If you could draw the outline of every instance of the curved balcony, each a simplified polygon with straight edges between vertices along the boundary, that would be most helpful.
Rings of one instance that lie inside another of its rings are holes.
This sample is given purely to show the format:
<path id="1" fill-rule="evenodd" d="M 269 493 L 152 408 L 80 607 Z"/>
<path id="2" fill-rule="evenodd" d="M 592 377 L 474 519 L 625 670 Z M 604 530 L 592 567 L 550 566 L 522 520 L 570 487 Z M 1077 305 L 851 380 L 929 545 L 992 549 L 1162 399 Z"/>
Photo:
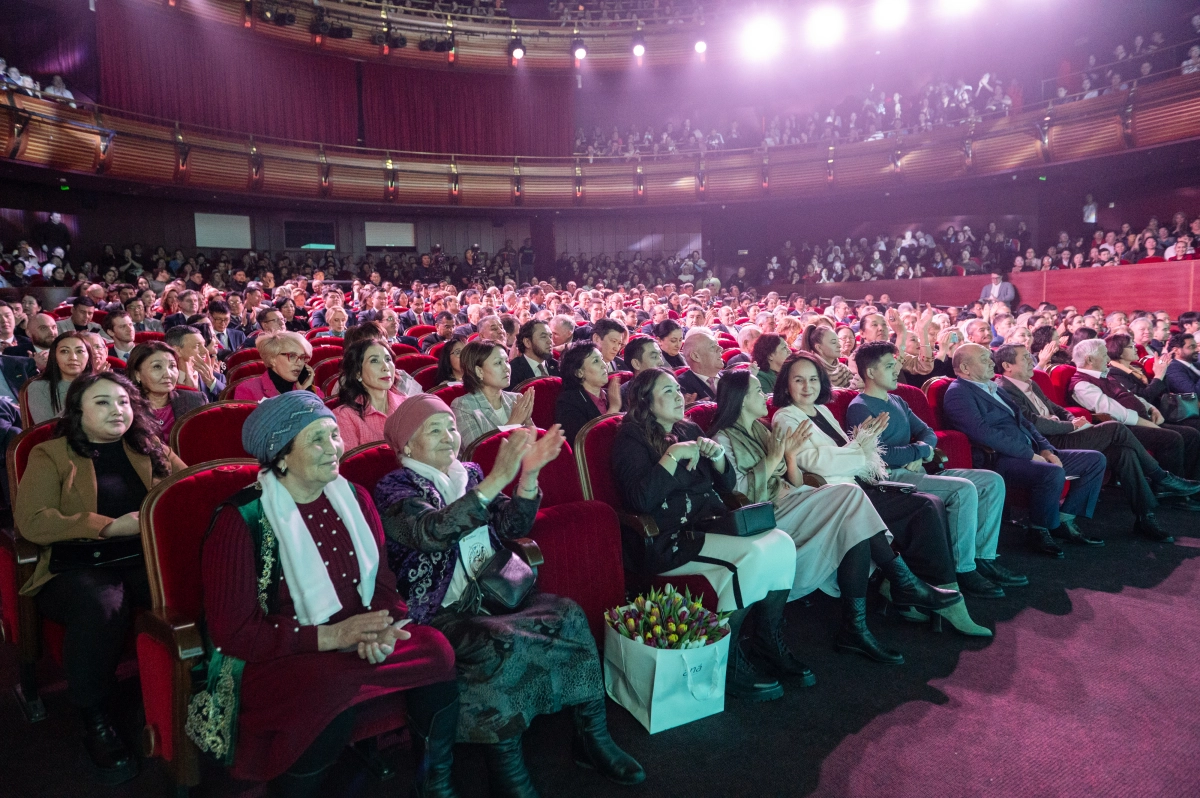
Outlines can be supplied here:
<path id="1" fill-rule="evenodd" d="M 105 109 L 89 111 L 14 94 L 0 95 L 0 157 L 27 165 L 143 183 L 273 197 L 412 206 L 562 208 L 661 207 L 749 201 L 767 198 L 814 198 L 842 192 L 878 191 L 1000 174 L 1200 138 L 1200 74 L 1177 77 L 1131 91 L 931 133 L 828 147 L 815 145 L 697 153 L 654 160 L 615 158 L 507 158 L 441 155 L 324 146 L 264 139 L 183 127 Z"/>

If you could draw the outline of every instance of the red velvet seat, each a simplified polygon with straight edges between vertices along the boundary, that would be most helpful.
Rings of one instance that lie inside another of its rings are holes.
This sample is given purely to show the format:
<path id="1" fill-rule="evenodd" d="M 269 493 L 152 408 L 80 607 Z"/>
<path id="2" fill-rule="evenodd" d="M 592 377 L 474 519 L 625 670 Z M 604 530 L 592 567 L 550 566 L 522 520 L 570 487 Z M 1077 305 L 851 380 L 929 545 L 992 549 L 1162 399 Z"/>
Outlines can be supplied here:
<path id="1" fill-rule="evenodd" d="M 429 365 L 436 365 L 439 360 L 435 357 L 430 355 L 414 354 L 406 354 L 395 357 L 394 362 L 396 368 L 402 370 L 411 375 L 416 370 Z"/>
<path id="2" fill-rule="evenodd" d="M 165 333 L 154 331 L 140 331 L 135 333 L 134 341 L 135 345 L 149 341 L 161 341 L 165 340 Z"/>
<path id="3" fill-rule="evenodd" d="M 426 354 L 437 359 L 440 355 L 440 353 L 446 342 L 439 342 L 432 345 Z"/>
<path id="4" fill-rule="evenodd" d="M 725 347 L 721 356 L 724 363 L 728 364 L 728 362 L 739 354 L 743 354 L 741 349 L 736 347 L 736 344 L 733 348 Z"/>
<path id="5" fill-rule="evenodd" d="M 826 405 L 840 426 L 845 427 L 845 421 L 846 415 L 849 405 L 858 394 L 858 392 L 850 389 L 834 389 L 830 400 Z"/>
<path id="6" fill-rule="evenodd" d="M 715 402 L 696 402 L 686 409 L 684 414 L 686 419 L 698 425 L 705 435 L 716 417 L 718 407 Z"/>
<path id="7" fill-rule="evenodd" d="M 387 443 L 377 442 L 363 445 L 344 453 L 339 466 L 340 474 L 349 481 L 362 487 L 373 495 L 376 484 L 382 477 L 399 467 L 396 455 Z"/>
<path id="8" fill-rule="evenodd" d="M 330 391 L 326 388 L 326 384 L 340 377 L 342 358 L 339 354 L 338 356 L 324 360 L 314 367 L 314 384 L 321 388 L 326 396 L 330 395 Z"/>
<path id="9" fill-rule="evenodd" d="M 333 358 L 341 358 L 343 354 L 344 350 L 340 343 L 337 346 L 325 344 L 318 345 L 313 347 L 313 353 L 309 365 L 314 368 L 319 364 Z"/>
<path id="10" fill-rule="evenodd" d="M 429 392 L 439 397 L 442 401 L 448 405 L 455 399 L 466 394 L 466 387 L 461 383 L 449 385 Z"/>
<path id="11" fill-rule="evenodd" d="M 404 335 L 418 338 L 436 332 L 436 327 L 433 325 L 423 324 L 420 324 L 409 327 L 404 331 Z"/>
<path id="12" fill-rule="evenodd" d="M 123 373 L 126 367 L 126 361 L 110 354 L 106 359 L 107 363 L 111 369 L 120 373 Z"/>
<path id="13" fill-rule="evenodd" d="M 674 375 L 677 377 L 681 376 L 690 369 L 686 365 L 685 367 L 681 367 L 674 370 Z"/>
<path id="14" fill-rule="evenodd" d="M 241 434 L 244 421 L 257 406 L 255 402 L 239 401 L 219 401 L 200 406 L 181 417 L 172 428 L 169 446 L 184 463 L 190 466 L 223 459 L 250 457 L 242 447 Z"/>
<path id="15" fill-rule="evenodd" d="M 585 500 L 601 502 L 616 510 L 621 526 L 640 536 L 650 531 L 643 521 L 646 517 L 624 511 L 622 497 L 614 476 L 611 460 L 612 448 L 624 414 L 607 414 L 589 421 L 579 432 L 575 454 L 582 489 Z M 701 575 L 669 577 L 657 577 L 651 580 L 651 585 L 660 586 L 670 582 L 681 590 L 688 587 L 694 596 L 699 596 L 707 607 L 713 608 L 717 607 L 717 596 L 710 583 Z"/>
<path id="16" fill-rule="evenodd" d="M 234 368 L 227 371 L 227 385 L 245 378 L 257 376 L 263 374 L 267 369 L 266 364 L 260 359 L 244 363 Z"/>
<path id="17" fill-rule="evenodd" d="M 554 424 L 555 408 L 558 397 L 562 390 L 562 382 L 560 377 L 549 376 L 531 379 L 517 386 L 517 390 L 523 394 L 531 389 L 536 390 L 531 416 L 534 425 L 541 429 L 547 429 Z"/>
<path id="18" fill-rule="evenodd" d="M 18 645 L 19 667 L 19 683 L 15 688 L 17 700 L 27 720 L 34 722 L 45 719 L 46 711 L 38 692 L 36 667 L 45 649 L 54 661 L 61 661 L 63 629 L 59 624 L 41 618 L 33 598 L 18 595 L 20 588 L 33 574 L 39 554 L 39 547 L 23 539 L 16 526 L 0 535 L 0 624 L 5 640 Z M 30 452 L 38 445 L 53 438 L 58 419 L 53 419 L 27 429 L 10 442 L 6 454 L 6 465 L 9 478 L 10 506 L 15 506 L 18 486 L 27 466 Z"/>
<path id="19" fill-rule="evenodd" d="M 565 443 L 557 458 L 546 465 L 539 474 L 539 482 L 543 495 L 541 506 L 545 508 L 567 503 L 583 501 L 583 495 L 573 451 L 569 443 Z M 500 445 L 514 430 L 495 430 L 478 439 L 464 451 L 462 460 L 478 463 L 485 475 L 490 473 L 496 459 Z M 517 484 L 515 480 L 503 489 L 510 497 Z M 539 429 L 539 438 L 545 432 Z"/>
<path id="20" fill-rule="evenodd" d="M 64 306 L 60 306 L 51 311 L 52 315 L 58 320 L 69 318 L 71 316 L 73 309 L 69 304 Z"/>
<path id="21" fill-rule="evenodd" d="M 394 343 L 390 345 L 394 357 L 399 357 L 404 355 L 417 354 L 421 354 L 419 350 L 415 347 L 407 344 L 399 343 Z"/>
<path id="22" fill-rule="evenodd" d="M 972 468 L 972 459 L 969 439 L 962 433 L 955 430 L 949 430 L 939 427 L 934 413 L 924 392 L 914 386 L 899 384 L 894 392 L 907 403 L 914 414 L 923 422 L 934 430 L 937 438 L 937 445 L 947 456 L 946 468 L 967 469 Z"/>
<path id="23" fill-rule="evenodd" d="M 222 401 L 232 400 L 235 392 L 236 387 L 242 383 L 259 379 L 259 375 L 252 375 L 235 379 L 229 379 L 225 388 L 218 397 Z"/>
<path id="24" fill-rule="evenodd" d="M 438 368 L 436 364 L 425 366 L 418 369 L 410 375 L 421 387 L 424 391 L 428 391 L 436 385 Z"/>
<path id="25" fill-rule="evenodd" d="M 634 372 L 630 371 L 621 371 L 613 373 L 613 374 L 619 381 L 621 385 L 623 385 L 631 380 L 636 376 Z"/>
<path id="26" fill-rule="evenodd" d="M 248 348 L 241 349 L 231 354 L 225 363 L 227 374 L 237 367 L 245 363 L 257 361 L 261 361 L 261 354 L 252 345 Z"/>
<path id="27" fill-rule="evenodd" d="M 1076 366 L 1069 364 L 1061 364 L 1052 367 L 1049 373 L 1049 379 L 1050 387 L 1053 393 L 1047 392 L 1047 397 L 1074 415 L 1093 421 L 1092 414 L 1084 408 L 1073 404 L 1069 391 L 1070 382 L 1076 371 Z"/>
<path id="28" fill-rule="evenodd" d="M 330 328 L 327 326 L 319 326 L 311 329 L 305 333 L 305 338 L 310 342 L 314 340 L 319 333 L 328 331 Z"/>

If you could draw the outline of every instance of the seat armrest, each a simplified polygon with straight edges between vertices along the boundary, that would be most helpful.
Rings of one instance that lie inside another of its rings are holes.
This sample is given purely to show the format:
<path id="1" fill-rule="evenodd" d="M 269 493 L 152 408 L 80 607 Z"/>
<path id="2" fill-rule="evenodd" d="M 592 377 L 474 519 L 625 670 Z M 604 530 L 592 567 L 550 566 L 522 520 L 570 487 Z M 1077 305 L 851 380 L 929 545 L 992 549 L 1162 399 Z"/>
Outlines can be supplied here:
<path id="1" fill-rule="evenodd" d="M 814 473 L 805 472 L 803 476 L 803 484 L 812 487 L 817 488 L 825 486 L 827 483 L 826 479 Z"/>
<path id="2" fill-rule="evenodd" d="M 618 516 L 621 526 L 630 528 L 634 530 L 641 536 L 647 539 L 655 537 L 659 534 L 659 530 L 652 516 L 645 514 L 639 514 L 623 512 L 618 512 Z"/>
<path id="3" fill-rule="evenodd" d="M 544 558 L 537 543 L 533 540 L 529 538 L 516 538 L 502 541 L 504 546 L 516 554 L 532 568 L 536 568 L 544 563 Z"/>
<path id="4" fill-rule="evenodd" d="M 168 608 L 147 611 L 140 614 L 137 620 L 137 630 L 139 634 L 145 634 L 164 644 L 177 660 L 182 662 L 203 656 L 205 649 L 200 630 L 195 622 Z"/>

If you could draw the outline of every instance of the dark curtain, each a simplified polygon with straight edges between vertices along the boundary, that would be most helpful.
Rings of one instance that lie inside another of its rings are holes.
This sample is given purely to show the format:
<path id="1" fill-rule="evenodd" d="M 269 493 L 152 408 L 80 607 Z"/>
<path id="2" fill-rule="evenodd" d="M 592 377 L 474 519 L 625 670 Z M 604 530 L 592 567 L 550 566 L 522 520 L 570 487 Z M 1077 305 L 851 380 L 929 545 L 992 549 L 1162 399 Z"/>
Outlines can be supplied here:
<path id="1" fill-rule="evenodd" d="M 179 17 L 177 12 L 124 5 L 118 0 L 97 0 L 97 36 L 100 71 L 100 103 L 159 118 L 229 131 L 332 144 L 356 145 L 358 122 L 355 63 L 346 58 L 328 57 L 267 43 L 253 33 Z"/>
<path id="2" fill-rule="evenodd" d="M 32 75 L 44 87 L 50 85 L 53 75 L 60 75 L 77 100 L 87 101 L 96 99 L 98 84 L 95 15 L 88 11 L 86 2 L 40 0 L 37 4 L 20 0 L 7 0 L 0 4 L 0 56 L 6 58 L 9 65 L 18 67 L 23 73 Z"/>
<path id="3" fill-rule="evenodd" d="M 367 63 L 363 64 L 362 105 L 366 146 L 420 152 L 490 155 L 570 156 L 573 139 L 573 78 L 568 75 L 533 75 L 517 69 L 507 74 L 461 73 L 450 70 L 429 70 Z"/>

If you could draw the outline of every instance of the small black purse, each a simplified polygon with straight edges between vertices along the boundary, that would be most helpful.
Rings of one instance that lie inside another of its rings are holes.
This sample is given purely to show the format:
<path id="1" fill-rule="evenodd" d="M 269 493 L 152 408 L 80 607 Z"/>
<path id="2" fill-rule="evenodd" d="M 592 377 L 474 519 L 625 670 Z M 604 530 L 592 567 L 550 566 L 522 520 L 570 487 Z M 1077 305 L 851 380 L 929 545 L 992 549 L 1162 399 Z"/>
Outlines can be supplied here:
<path id="1" fill-rule="evenodd" d="M 141 536 L 131 536 L 104 540 L 83 539 L 57 542 L 52 544 L 49 565 L 50 572 L 56 574 L 89 568 L 104 567 L 122 567 L 138 565 L 144 561 Z"/>
<path id="2" fill-rule="evenodd" d="M 507 614 L 519 610 L 526 602 L 536 586 L 536 571 L 522 559 L 510 550 L 503 548 L 492 556 L 471 581 L 473 589 L 468 588 L 459 604 L 461 610 L 476 615 L 481 608 L 491 615 Z"/>
<path id="3" fill-rule="evenodd" d="M 1166 423 L 1176 423 L 1200 416 L 1200 401 L 1196 393 L 1165 393 L 1160 400 L 1160 408 Z"/>
<path id="4" fill-rule="evenodd" d="M 777 528 L 773 502 L 763 502 L 746 505 L 718 516 L 698 521 L 695 528 L 706 533 L 745 537 L 756 535 Z"/>

